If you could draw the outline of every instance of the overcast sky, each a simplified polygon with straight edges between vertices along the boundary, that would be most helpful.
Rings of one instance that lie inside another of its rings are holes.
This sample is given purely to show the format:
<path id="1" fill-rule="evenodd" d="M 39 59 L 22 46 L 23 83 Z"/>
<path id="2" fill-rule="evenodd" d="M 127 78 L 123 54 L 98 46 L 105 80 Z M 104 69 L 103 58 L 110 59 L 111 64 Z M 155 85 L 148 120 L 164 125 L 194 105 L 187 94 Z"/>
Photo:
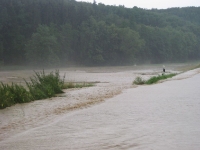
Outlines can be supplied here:
<path id="1" fill-rule="evenodd" d="M 200 5 L 200 0 L 96 0 L 97 3 L 102 3 L 106 5 L 116 5 L 116 6 L 120 5 L 124 5 L 126 7 L 131 8 L 135 6 L 140 7 L 138 8 L 142 8 L 153 9 L 151 8 L 164 9 L 174 7 L 181 7 L 194 6 L 199 7 Z M 75 0 L 78 1 L 82 1 L 89 2 L 93 3 L 94 0 Z"/>

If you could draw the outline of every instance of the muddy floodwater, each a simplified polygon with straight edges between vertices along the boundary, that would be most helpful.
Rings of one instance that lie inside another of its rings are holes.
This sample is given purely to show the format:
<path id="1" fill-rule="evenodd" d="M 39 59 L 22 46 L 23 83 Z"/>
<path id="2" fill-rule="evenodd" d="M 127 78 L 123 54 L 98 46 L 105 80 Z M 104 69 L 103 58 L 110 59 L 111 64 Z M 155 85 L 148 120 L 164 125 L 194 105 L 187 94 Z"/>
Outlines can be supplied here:
<path id="1" fill-rule="evenodd" d="M 61 68 L 60 71 L 61 76 L 66 74 L 66 81 L 81 82 L 94 82 L 95 86 L 86 88 L 65 90 L 65 93 L 56 97 L 24 104 L 18 104 L 0 111 L 0 149 L 5 150 L 97 150 L 178 150 L 200 150 L 200 144 L 200 69 L 196 69 L 184 72 L 180 71 L 186 66 L 179 64 L 174 65 L 165 65 L 166 73 L 174 72 L 181 73 L 170 79 L 151 85 L 142 85 L 138 86 L 131 84 L 138 75 L 145 79 L 162 73 L 162 65 L 144 66 L 114 67 L 82 68 Z M 23 78 L 27 79 L 33 74 L 31 70 L 23 70 L 21 71 L 0 71 L 0 80 L 7 83 L 11 82 L 15 82 L 23 84 Z"/>

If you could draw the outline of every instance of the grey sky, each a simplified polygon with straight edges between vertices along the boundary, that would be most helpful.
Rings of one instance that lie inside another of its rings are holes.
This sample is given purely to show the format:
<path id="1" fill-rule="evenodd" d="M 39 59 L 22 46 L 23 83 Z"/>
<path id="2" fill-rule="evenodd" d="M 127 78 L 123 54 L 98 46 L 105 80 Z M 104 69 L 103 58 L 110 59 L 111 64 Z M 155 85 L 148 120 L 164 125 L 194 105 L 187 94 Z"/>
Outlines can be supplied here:
<path id="1" fill-rule="evenodd" d="M 136 6 L 140 8 L 144 8 L 151 9 L 151 8 L 164 9 L 174 7 L 181 7 L 194 6 L 199 7 L 200 5 L 200 0 L 96 0 L 97 3 L 102 3 L 106 5 L 114 5 L 118 6 L 119 5 L 125 5 L 123 6 L 131 8 L 135 6 Z M 78 1 L 82 1 L 89 2 L 93 3 L 94 0 L 75 0 Z"/>

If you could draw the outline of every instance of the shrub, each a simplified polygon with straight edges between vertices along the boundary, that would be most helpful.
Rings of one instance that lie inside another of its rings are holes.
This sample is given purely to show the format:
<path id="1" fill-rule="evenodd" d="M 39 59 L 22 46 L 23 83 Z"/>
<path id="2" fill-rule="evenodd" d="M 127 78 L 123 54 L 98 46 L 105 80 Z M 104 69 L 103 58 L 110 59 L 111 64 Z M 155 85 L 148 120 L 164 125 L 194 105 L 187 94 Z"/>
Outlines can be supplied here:
<path id="1" fill-rule="evenodd" d="M 24 87 L 22 85 L 18 85 L 13 83 L 10 85 L 2 83 L 0 83 L 0 109 L 2 109 L 13 105 L 17 103 L 22 103 L 29 102 L 34 100 L 38 100 L 48 98 L 55 96 L 55 94 L 63 93 L 62 89 L 65 88 L 77 88 L 93 86 L 93 84 L 84 82 L 82 83 L 72 83 L 72 82 L 64 84 L 65 74 L 62 80 L 60 76 L 58 70 L 49 74 L 45 74 L 44 70 L 40 72 L 35 72 L 35 76 L 31 77 L 29 82 L 25 80 L 24 80 L 27 86 L 28 90 Z"/>
<path id="2" fill-rule="evenodd" d="M 11 86 L 9 86 L 10 93 L 11 92 L 13 94 L 14 102 L 17 103 L 21 103 L 28 102 L 34 99 L 31 98 L 31 97 L 30 93 L 21 85 L 13 84 L 13 82 Z"/>
<path id="3" fill-rule="evenodd" d="M 145 80 L 144 80 L 140 77 L 136 77 L 134 81 L 132 82 L 135 84 L 140 85 L 145 84 Z"/>
<path id="4" fill-rule="evenodd" d="M 1 81 L 0 90 L 0 105 L 1 103 L 0 107 L 1 109 L 12 105 L 14 104 L 14 101 L 13 94 L 11 93 L 7 84 L 3 84 Z"/>
<path id="5" fill-rule="evenodd" d="M 0 86 L 0 109 L 7 107 L 8 107 L 17 103 L 22 103 L 31 101 L 32 99 L 30 94 L 23 86 L 15 84 L 12 83 L 12 85 L 8 85 L 8 84 L 1 83 Z"/>
<path id="6" fill-rule="evenodd" d="M 22 103 L 29 102 L 33 100 L 37 100 L 55 96 L 55 94 L 62 93 L 63 93 L 62 89 L 64 84 L 64 80 L 65 76 L 64 75 L 63 79 L 60 78 L 59 71 L 55 71 L 55 73 L 51 72 L 50 74 L 46 75 L 44 71 L 44 70 L 41 72 L 35 72 L 35 74 L 33 78 L 30 78 L 30 82 L 25 81 L 28 88 L 28 90 L 24 87 L 23 86 L 12 83 L 11 85 L 5 84 L 1 82 L 0 85 L 0 109 L 2 109 L 13 105 L 17 103 Z"/>
<path id="7" fill-rule="evenodd" d="M 32 82 L 28 83 L 29 82 L 25 81 L 28 88 L 31 94 L 34 99 L 42 99 L 55 96 L 55 94 L 62 93 L 63 93 L 62 89 L 64 84 L 64 80 L 65 76 L 64 75 L 63 79 L 60 79 L 59 71 L 55 71 L 55 73 L 51 72 L 50 74 L 46 75 L 44 71 L 44 70 L 41 72 L 35 72 L 35 74 L 33 78 L 30 78 L 30 81 Z"/>

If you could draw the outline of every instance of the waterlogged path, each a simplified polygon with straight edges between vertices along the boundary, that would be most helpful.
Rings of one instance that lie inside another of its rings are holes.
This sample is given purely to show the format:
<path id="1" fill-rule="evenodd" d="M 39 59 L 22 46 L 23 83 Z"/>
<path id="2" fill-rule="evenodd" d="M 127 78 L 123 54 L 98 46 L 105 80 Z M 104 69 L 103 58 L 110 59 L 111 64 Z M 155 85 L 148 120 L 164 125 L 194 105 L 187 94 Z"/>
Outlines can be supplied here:
<path id="1" fill-rule="evenodd" d="M 171 149 L 178 150 L 200 150 L 200 91 L 200 76 L 199 71 L 190 71 L 188 72 L 177 76 L 171 80 L 161 83 L 148 86 L 140 86 L 136 88 L 126 89 L 123 93 L 97 105 L 63 114 L 56 118 L 50 123 L 26 130 L 4 140 L 0 141 L 0 150 L 38 150 L 65 150 L 69 149 L 84 150 L 104 149 L 115 150 L 127 149 L 134 150 L 167 150 Z"/>

